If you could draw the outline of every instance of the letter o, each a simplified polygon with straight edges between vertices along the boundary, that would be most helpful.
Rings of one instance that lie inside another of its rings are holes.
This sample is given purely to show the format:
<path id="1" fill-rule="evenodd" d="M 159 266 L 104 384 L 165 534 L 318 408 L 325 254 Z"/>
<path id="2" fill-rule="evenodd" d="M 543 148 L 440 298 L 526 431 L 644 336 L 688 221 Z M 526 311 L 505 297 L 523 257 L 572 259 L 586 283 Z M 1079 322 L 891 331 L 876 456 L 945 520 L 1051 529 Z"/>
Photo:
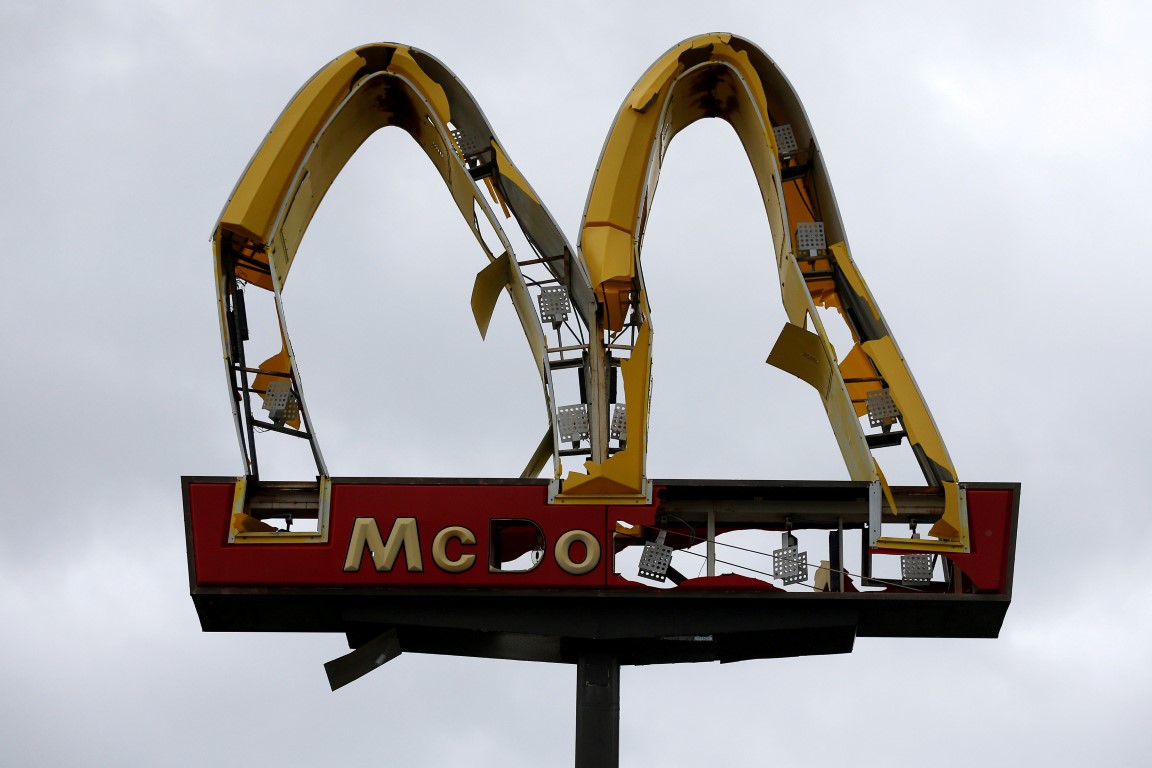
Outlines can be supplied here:
<path id="1" fill-rule="evenodd" d="M 432 546 L 432 554 L 435 564 L 442 570 L 449 573 L 458 573 L 466 571 L 471 568 L 476 559 L 476 555 L 472 553 L 462 553 L 458 559 L 452 560 L 447 557 L 447 543 L 450 538 L 458 539 L 462 545 L 475 545 L 476 541 L 474 534 L 467 528 L 460 526 L 449 526 L 440 530 L 435 536 Z"/>
<path id="2" fill-rule="evenodd" d="M 568 531 L 560 536 L 557 540 L 554 549 L 554 555 L 557 562 L 564 571 L 573 575 L 582 575 L 591 571 L 598 565 L 601 554 L 600 543 L 590 532 L 576 529 Z M 577 563 L 572 560 L 570 554 L 570 548 L 576 541 L 585 544 L 586 554 L 582 562 Z"/>

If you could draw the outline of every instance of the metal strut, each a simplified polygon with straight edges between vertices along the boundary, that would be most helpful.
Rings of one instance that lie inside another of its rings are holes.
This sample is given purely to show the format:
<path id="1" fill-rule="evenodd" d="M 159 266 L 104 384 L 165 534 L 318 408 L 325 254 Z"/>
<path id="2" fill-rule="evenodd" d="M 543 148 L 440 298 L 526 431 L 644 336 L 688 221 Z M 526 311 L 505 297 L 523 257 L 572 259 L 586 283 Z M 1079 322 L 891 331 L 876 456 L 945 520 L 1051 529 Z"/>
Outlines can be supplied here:
<path id="1" fill-rule="evenodd" d="M 590 650 L 580 652 L 577 664 L 577 684 L 575 762 L 576 768 L 619 768 L 620 673 L 620 663 L 617 654 L 609 652 Z"/>

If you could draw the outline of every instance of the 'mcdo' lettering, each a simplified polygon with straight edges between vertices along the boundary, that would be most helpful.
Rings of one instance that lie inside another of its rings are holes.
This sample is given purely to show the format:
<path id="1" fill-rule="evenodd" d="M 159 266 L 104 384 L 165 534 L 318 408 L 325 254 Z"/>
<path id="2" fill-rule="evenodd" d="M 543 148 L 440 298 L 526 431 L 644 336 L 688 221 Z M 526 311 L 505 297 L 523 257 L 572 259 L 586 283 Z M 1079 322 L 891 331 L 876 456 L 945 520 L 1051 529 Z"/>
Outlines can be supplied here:
<path id="1" fill-rule="evenodd" d="M 391 572 L 402 550 L 404 554 L 406 570 L 410 573 L 424 573 L 420 536 L 415 516 L 395 518 L 386 541 L 381 535 L 376 518 L 358 517 L 354 520 L 343 568 L 344 572 L 359 572 L 366 547 L 377 572 Z M 446 573 L 462 573 L 471 569 L 477 561 L 477 554 L 465 550 L 476 545 L 478 540 L 472 530 L 462 525 L 448 525 L 437 532 L 432 542 L 430 554 L 433 562 L 438 569 Z M 559 568 L 570 575 L 580 576 L 594 571 L 600 563 L 602 551 L 600 542 L 591 532 L 574 528 L 560 535 L 554 545 L 553 554 Z M 459 544 L 459 553 L 454 559 L 448 555 L 449 542 L 454 540 Z M 573 560 L 573 547 L 581 545 L 583 552 L 580 560 Z M 535 564 L 527 569 L 508 573 L 525 573 L 535 568 Z M 490 566 L 490 573 L 502 572 L 497 566 Z"/>

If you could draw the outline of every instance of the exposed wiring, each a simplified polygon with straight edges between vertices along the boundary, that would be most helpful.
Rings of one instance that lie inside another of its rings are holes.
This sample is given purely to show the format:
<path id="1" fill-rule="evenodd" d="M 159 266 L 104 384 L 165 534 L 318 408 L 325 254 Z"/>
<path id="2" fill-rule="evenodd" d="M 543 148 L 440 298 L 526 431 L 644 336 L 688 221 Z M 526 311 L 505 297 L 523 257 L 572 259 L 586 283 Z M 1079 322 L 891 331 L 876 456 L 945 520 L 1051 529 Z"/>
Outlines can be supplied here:
<path id="1" fill-rule="evenodd" d="M 763 571 L 717 558 L 715 558 L 715 562 L 724 564 L 774 579 L 777 578 L 775 574 Z M 683 552 L 698 557 L 707 559 L 706 555 L 688 550 L 680 550 Z M 816 589 L 815 585 L 808 584 L 804 582 L 795 582 L 814 590 Z"/>
<path id="2" fill-rule="evenodd" d="M 662 513 L 663 517 L 679 521 L 682 524 L 691 532 L 690 537 L 692 543 L 688 546 L 694 546 L 698 541 L 703 543 L 703 540 L 698 538 L 696 535 L 694 527 L 682 518 L 672 514 Z"/>
<path id="3" fill-rule="evenodd" d="M 563 324 L 573 336 L 577 338 L 581 346 L 585 346 L 586 343 L 583 332 L 583 327 L 578 324 L 576 329 L 573 328 L 569 321 L 565 319 Z"/>
<path id="4" fill-rule="evenodd" d="M 924 592 L 928 591 L 905 585 L 900 582 L 873 577 L 866 577 L 861 574 L 855 574 L 843 568 L 832 568 L 828 565 L 827 570 L 859 579 L 918 592 Z M 770 553 L 752 549 L 716 540 L 714 544 L 721 546 L 764 557 L 773 557 Z M 716 558 L 716 562 L 721 563 L 770 577 L 776 579 L 777 575 Z M 698 557 L 708 559 L 705 554 L 694 552 L 689 549 L 682 549 L 678 551 Z M 692 528 L 680 518 L 666 514 L 665 517 L 677 519 L 688 527 Z M 808 568 L 814 567 L 819 568 L 824 567 L 804 561 Z M 815 589 L 814 585 L 805 584 L 805 586 Z M 690 546 L 694 546 L 698 542 L 694 541 Z M 935 559 L 932 566 L 935 567 Z M 698 543 L 706 543 L 702 541 Z"/>

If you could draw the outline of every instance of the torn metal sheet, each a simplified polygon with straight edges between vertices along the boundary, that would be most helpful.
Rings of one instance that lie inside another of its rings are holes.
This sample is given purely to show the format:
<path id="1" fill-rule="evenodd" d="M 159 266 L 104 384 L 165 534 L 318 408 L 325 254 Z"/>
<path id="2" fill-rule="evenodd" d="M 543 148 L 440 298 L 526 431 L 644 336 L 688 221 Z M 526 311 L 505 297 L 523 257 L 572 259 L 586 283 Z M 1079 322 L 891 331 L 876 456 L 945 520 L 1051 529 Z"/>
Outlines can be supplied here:
<path id="1" fill-rule="evenodd" d="M 481 337 L 486 337 L 491 318 L 501 294 L 510 281 L 511 273 L 508 254 L 505 252 L 477 274 L 471 300 L 472 309 Z"/>

